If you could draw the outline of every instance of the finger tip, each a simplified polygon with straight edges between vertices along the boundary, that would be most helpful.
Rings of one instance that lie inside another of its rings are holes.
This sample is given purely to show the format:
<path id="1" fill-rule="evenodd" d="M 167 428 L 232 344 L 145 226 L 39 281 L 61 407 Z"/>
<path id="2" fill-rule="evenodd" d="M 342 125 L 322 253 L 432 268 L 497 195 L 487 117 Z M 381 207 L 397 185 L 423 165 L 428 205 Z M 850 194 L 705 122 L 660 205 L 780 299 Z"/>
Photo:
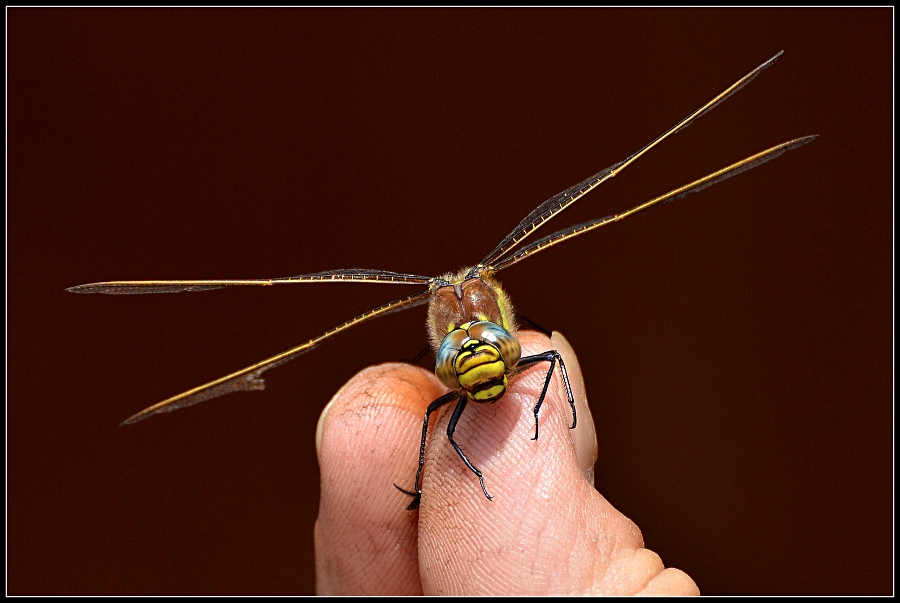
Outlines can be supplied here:
<path id="1" fill-rule="evenodd" d="M 388 363 L 364 369 L 348 381 L 332 399 L 320 417 L 317 429 L 317 454 L 320 471 L 320 491 L 322 499 L 352 508 L 357 507 L 361 496 L 371 503 L 386 497 L 385 505 L 401 510 L 407 503 L 390 484 L 408 486 L 414 474 L 422 416 L 429 402 L 444 390 L 434 376 L 420 368 L 406 364 Z"/>
<path id="2" fill-rule="evenodd" d="M 440 395 L 441 385 L 433 374 L 419 367 L 402 363 L 386 363 L 365 368 L 357 373 L 339 389 L 323 409 L 318 420 L 316 434 L 316 453 L 321 453 L 323 437 L 326 427 L 333 418 L 349 412 L 354 412 L 368 407 L 377 406 L 389 412 L 396 410 L 418 416 L 423 412 L 431 394 Z"/>

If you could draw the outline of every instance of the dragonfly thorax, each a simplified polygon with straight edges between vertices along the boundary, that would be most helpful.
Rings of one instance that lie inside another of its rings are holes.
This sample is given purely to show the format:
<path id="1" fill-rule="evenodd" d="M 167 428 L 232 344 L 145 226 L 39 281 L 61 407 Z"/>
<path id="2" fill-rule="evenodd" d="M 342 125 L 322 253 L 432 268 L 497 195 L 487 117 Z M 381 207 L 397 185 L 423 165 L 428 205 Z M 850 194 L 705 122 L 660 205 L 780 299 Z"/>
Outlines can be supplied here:
<path id="1" fill-rule="evenodd" d="M 430 342 L 436 354 L 444 338 L 451 332 L 466 323 L 488 321 L 502 327 L 514 337 L 516 332 L 513 309 L 507 296 L 499 284 L 486 273 L 472 269 L 466 269 L 457 273 L 445 275 L 434 280 L 428 315 L 428 326 Z"/>
<path id="2" fill-rule="evenodd" d="M 515 337 L 500 325 L 490 321 L 476 321 L 462 324 L 446 335 L 439 346 L 436 356 L 436 374 L 445 385 L 452 389 L 463 389 L 469 399 L 478 402 L 491 402 L 500 398 L 506 391 L 510 369 L 515 367 L 521 357 L 521 348 Z"/>

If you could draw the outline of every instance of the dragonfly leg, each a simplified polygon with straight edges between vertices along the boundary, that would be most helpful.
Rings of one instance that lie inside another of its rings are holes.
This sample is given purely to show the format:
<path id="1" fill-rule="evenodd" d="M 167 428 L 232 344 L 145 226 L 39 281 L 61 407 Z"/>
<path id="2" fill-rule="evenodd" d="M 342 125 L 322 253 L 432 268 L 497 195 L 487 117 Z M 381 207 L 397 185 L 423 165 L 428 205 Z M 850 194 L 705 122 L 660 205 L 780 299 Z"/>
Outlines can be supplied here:
<path id="1" fill-rule="evenodd" d="M 516 314 L 516 318 L 520 321 L 526 323 L 536 330 L 548 336 L 551 336 L 551 332 L 545 329 L 527 317 L 521 314 Z"/>
<path id="2" fill-rule="evenodd" d="M 465 394 L 461 395 L 458 403 L 448 424 L 447 435 L 449 440 L 458 454 L 467 466 L 478 478 L 484 494 L 488 500 L 492 500 L 492 496 L 487 491 L 484 482 L 482 472 L 473 466 L 456 442 L 454 441 L 453 436 L 459 419 L 467 403 L 467 396 Z"/>
<path id="3" fill-rule="evenodd" d="M 415 491 L 411 492 L 404 489 L 394 484 L 397 489 L 414 498 L 407 508 L 407 510 L 413 510 L 419 507 L 422 493 L 420 488 L 421 482 L 421 476 L 424 464 L 424 458 L 428 429 L 429 422 L 431 414 L 454 399 L 459 394 L 455 391 L 451 391 L 437 399 L 428 406 L 423 424 L 421 441 L 418 465 L 415 482 Z"/>
<path id="4" fill-rule="evenodd" d="M 409 364 L 416 365 L 433 349 L 430 344 L 423 349 L 412 359 L 408 361 Z"/>
<path id="5" fill-rule="evenodd" d="M 535 436 L 531 440 L 538 440 L 538 414 L 547 393 L 552 376 L 553 371 L 557 362 L 559 362 L 560 371 L 563 381 L 569 403 L 573 413 L 573 422 L 569 429 L 575 429 L 577 422 L 576 409 L 570 383 L 568 377 L 564 362 L 558 351 L 551 350 L 543 353 L 521 358 L 516 367 L 516 374 L 538 362 L 545 361 L 550 362 L 550 367 L 546 376 L 541 394 L 533 410 L 535 421 Z"/>

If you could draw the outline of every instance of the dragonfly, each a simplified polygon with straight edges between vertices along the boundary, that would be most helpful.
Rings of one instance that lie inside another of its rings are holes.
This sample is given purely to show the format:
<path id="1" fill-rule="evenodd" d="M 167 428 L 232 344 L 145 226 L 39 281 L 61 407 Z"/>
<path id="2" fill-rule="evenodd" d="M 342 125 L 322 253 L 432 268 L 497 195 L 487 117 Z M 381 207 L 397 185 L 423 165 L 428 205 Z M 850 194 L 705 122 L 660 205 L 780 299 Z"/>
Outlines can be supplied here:
<path id="1" fill-rule="evenodd" d="M 557 365 L 573 417 L 571 428 L 578 424 L 572 390 L 561 355 L 554 350 L 523 357 L 517 337 L 517 324 L 510 300 L 494 275 L 548 248 L 653 207 L 684 197 L 771 160 L 788 151 L 809 143 L 816 135 L 793 139 L 766 149 L 627 210 L 566 228 L 515 249 L 528 237 L 588 193 L 619 174 L 653 148 L 726 100 L 776 61 L 784 51 L 773 56 L 627 158 L 562 191 L 534 209 L 475 266 L 433 277 L 370 269 L 341 269 L 281 278 L 241 280 L 190 280 L 112 281 L 79 285 L 66 290 L 75 293 L 130 294 L 189 292 L 226 288 L 344 282 L 419 286 L 419 291 L 368 311 L 286 351 L 152 405 L 125 420 L 122 425 L 131 424 L 160 413 L 173 411 L 233 392 L 262 390 L 266 386 L 261 374 L 294 359 L 332 337 L 368 320 L 428 303 L 428 337 L 436 359 L 435 373 L 449 391 L 428 405 L 423 422 L 417 471 L 413 490 L 398 489 L 413 498 L 407 509 L 417 509 L 422 498 L 421 481 L 430 419 L 437 410 L 455 401 L 456 405 L 447 427 L 447 437 L 464 464 L 476 475 L 485 498 L 491 500 L 482 472 L 472 464 L 453 437 L 459 420 L 468 403 L 494 403 L 503 397 L 513 377 L 541 363 L 548 367 L 541 393 L 532 409 L 535 426 L 533 441 L 538 439 L 539 413 Z"/>

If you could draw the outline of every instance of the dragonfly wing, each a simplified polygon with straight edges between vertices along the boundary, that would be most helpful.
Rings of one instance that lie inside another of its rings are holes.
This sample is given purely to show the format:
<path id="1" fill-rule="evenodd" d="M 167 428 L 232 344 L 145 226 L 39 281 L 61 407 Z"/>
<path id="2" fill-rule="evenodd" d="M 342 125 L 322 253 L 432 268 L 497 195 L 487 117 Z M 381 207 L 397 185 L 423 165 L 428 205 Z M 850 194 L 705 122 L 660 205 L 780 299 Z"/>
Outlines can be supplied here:
<path id="1" fill-rule="evenodd" d="M 128 294 L 167 293 L 200 291 L 238 286 L 268 286 L 282 284 L 297 284 L 317 282 L 363 282 L 383 284 L 428 284 L 432 279 L 428 277 L 387 271 L 353 268 L 355 269 L 342 269 L 288 277 L 265 279 L 231 280 L 170 280 L 148 281 L 117 281 L 93 283 L 72 287 L 65 290 L 73 293 Z"/>
<path id="2" fill-rule="evenodd" d="M 230 393 L 238 391 L 256 391 L 264 389 L 266 382 L 259 376 L 264 372 L 287 362 L 316 346 L 326 339 L 365 321 L 401 310 L 410 308 L 427 302 L 431 292 L 427 290 L 416 294 L 396 300 L 360 315 L 300 345 L 250 366 L 167 399 L 143 410 L 125 420 L 122 425 L 131 424 L 158 413 L 172 411 Z"/>
<path id="3" fill-rule="evenodd" d="M 713 173 L 621 213 L 579 224 L 552 234 L 530 244 L 490 268 L 494 272 L 504 269 L 531 255 L 564 241 L 611 223 L 619 221 L 631 215 L 662 203 L 672 201 L 697 192 L 733 176 L 763 164 L 790 150 L 800 147 L 812 141 L 817 136 L 813 135 L 792 140 L 770 148 Z"/>
<path id="4" fill-rule="evenodd" d="M 512 232 L 507 235 L 480 263 L 485 265 L 489 264 L 511 249 L 535 230 L 604 181 L 611 177 L 610 174 L 624 163 L 624 161 L 611 166 L 554 196 L 540 205 L 521 221 Z"/>
<path id="5" fill-rule="evenodd" d="M 733 84 L 728 88 L 626 159 L 565 190 L 540 205 L 524 219 L 479 264 L 489 265 L 499 259 L 541 226 L 603 182 L 613 177 L 655 146 L 671 135 L 687 127 L 693 121 L 711 110 L 750 82 L 763 70 L 775 62 L 783 51 L 781 51 Z"/>

